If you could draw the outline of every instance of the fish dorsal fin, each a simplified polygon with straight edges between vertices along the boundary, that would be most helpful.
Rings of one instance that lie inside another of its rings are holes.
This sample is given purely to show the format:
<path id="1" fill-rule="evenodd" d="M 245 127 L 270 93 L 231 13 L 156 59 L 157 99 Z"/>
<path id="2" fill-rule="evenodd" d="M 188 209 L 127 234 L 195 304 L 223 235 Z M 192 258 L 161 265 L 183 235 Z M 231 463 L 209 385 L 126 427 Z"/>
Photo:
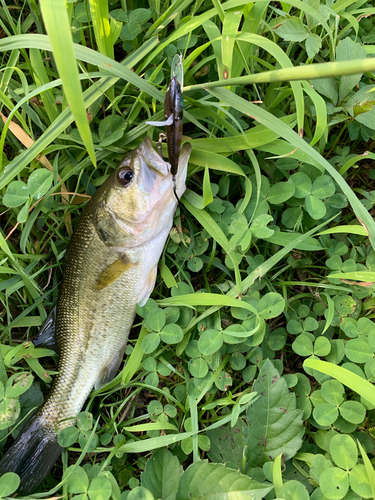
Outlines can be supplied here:
<path id="1" fill-rule="evenodd" d="M 127 342 L 127 339 L 124 344 L 109 364 L 102 369 L 94 385 L 95 389 L 100 389 L 112 380 L 116 376 L 123 358 L 123 357 Z"/>
<path id="2" fill-rule="evenodd" d="M 138 303 L 141 307 L 142 306 L 146 303 L 152 292 L 155 286 L 156 279 L 157 273 L 157 266 L 155 266 L 151 271 L 146 281 L 144 286 L 139 295 L 138 299 Z"/>
<path id="3" fill-rule="evenodd" d="M 126 256 L 120 258 L 114 262 L 106 269 L 102 273 L 99 277 L 96 283 L 95 287 L 97 290 L 101 290 L 107 287 L 117 280 L 121 276 L 127 271 L 132 268 L 135 264 L 128 259 L 127 260 Z"/>
<path id="4" fill-rule="evenodd" d="M 55 332 L 56 326 L 56 306 L 54 306 L 50 313 L 47 317 L 38 334 L 36 338 L 32 342 L 35 347 L 43 347 L 53 349 L 56 353 L 57 349 Z"/>

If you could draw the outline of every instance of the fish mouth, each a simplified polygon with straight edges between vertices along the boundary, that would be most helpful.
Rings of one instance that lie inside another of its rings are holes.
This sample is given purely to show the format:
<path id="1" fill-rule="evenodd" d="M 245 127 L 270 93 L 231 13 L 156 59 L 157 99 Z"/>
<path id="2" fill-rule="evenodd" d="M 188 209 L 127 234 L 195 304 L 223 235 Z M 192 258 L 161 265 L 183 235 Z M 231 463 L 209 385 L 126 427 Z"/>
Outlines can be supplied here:
<path id="1" fill-rule="evenodd" d="M 149 137 L 145 137 L 143 141 L 137 149 L 137 153 L 149 168 L 153 172 L 162 177 L 167 176 L 170 172 L 170 164 L 164 161 L 154 149 L 152 141 Z"/>

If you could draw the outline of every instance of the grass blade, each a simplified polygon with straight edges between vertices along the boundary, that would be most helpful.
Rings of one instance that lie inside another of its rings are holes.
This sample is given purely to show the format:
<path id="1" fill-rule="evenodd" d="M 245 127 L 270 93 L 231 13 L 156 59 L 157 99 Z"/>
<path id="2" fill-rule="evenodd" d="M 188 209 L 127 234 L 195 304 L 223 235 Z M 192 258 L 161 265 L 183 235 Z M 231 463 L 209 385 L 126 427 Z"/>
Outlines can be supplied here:
<path id="1" fill-rule="evenodd" d="M 78 76 L 78 68 L 75 59 L 72 36 L 66 5 L 64 0 L 40 0 L 43 18 L 50 41 L 58 70 L 63 83 L 64 91 L 82 139 L 89 155 L 94 165 L 96 166 L 96 158 L 89 125 L 87 118 L 85 106 L 80 83 Z"/>
<path id="2" fill-rule="evenodd" d="M 369 382 L 353 372 L 342 367 L 317 359 L 308 358 L 302 366 L 313 369 L 330 376 L 336 379 L 364 398 L 375 406 L 375 387 Z"/>
<path id="3" fill-rule="evenodd" d="M 358 219 L 366 229 L 372 246 L 375 250 L 375 222 L 370 214 L 357 197 L 353 191 L 342 177 L 333 166 L 295 132 L 267 111 L 248 102 L 244 99 L 234 94 L 226 89 L 218 89 L 214 90 L 210 89 L 209 92 L 216 97 L 243 113 L 248 113 L 261 123 L 275 131 L 278 130 L 283 138 L 315 160 L 322 170 L 325 170 L 332 176 L 348 199 Z"/>
<path id="4" fill-rule="evenodd" d="M 263 72 L 252 75 L 241 76 L 239 77 L 193 85 L 184 87 L 184 92 L 194 90 L 221 87 L 232 85 L 238 85 L 242 86 L 255 83 L 259 84 L 264 83 L 292 81 L 309 80 L 320 78 L 334 77 L 375 71 L 375 57 L 372 58 L 333 62 L 311 64 L 307 65 Z"/>
<path id="5" fill-rule="evenodd" d="M 359 440 L 357 440 L 357 443 L 362 456 L 363 461 L 365 466 L 368 477 L 369 482 L 371 489 L 373 499 L 375 500 L 375 472 L 372 464 L 366 452 L 361 444 Z"/>
<path id="6" fill-rule="evenodd" d="M 0 190 L 4 187 L 15 177 L 44 149 L 71 124 L 74 118 L 70 109 L 66 108 L 48 128 L 42 136 L 28 149 L 24 151 L 8 164 L 0 178 Z M 85 91 L 83 95 L 86 107 L 88 107 L 99 98 L 121 78 L 122 76 L 113 78 L 103 78 Z M 131 76 L 136 78 L 145 83 L 139 76 L 129 70 L 132 67 L 144 57 L 159 42 L 154 38 L 145 43 L 140 49 L 126 59 L 122 64 L 116 63 L 123 70 L 123 74 L 129 72 Z M 43 35 L 39 39 L 39 46 L 33 48 L 41 48 L 44 50 L 52 50 L 47 36 Z M 0 40 L 0 51 L 5 49 L 3 44 L 4 40 Z M 22 47 L 23 41 L 21 42 L 20 37 L 17 37 L 17 42 Z M 32 40 L 34 40 L 41 35 L 34 35 Z M 15 42 L 16 37 L 12 37 L 12 42 Z M 6 43 L 11 39 L 7 38 Z M 160 94 L 163 98 L 161 91 Z"/>

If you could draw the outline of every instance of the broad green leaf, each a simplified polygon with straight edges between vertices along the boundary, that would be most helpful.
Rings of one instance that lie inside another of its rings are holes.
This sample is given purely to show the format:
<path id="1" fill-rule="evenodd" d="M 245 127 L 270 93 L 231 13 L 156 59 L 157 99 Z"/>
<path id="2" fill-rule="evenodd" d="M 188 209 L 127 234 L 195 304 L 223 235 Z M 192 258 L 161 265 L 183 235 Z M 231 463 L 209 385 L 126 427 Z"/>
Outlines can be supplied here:
<path id="1" fill-rule="evenodd" d="M 18 214 L 17 217 L 17 222 L 21 223 L 25 223 L 27 221 L 29 212 L 30 202 L 30 198 L 21 209 Z"/>
<path id="2" fill-rule="evenodd" d="M 317 198 L 322 199 L 327 198 L 331 196 L 335 193 L 335 186 L 332 180 L 332 178 L 326 175 L 322 175 L 317 178 L 313 183 L 312 188 L 312 194 Z"/>
<path id="3" fill-rule="evenodd" d="M 313 416 L 318 424 L 324 427 L 328 426 L 332 424 L 338 419 L 339 413 L 337 407 L 332 404 L 328 403 L 321 403 L 316 406 L 313 411 Z"/>
<path id="4" fill-rule="evenodd" d="M 246 360 L 245 356 L 241 353 L 237 352 L 234 352 L 231 357 L 230 360 L 230 364 L 233 370 L 240 371 L 244 369 L 246 365 Z"/>
<path id="5" fill-rule="evenodd" d="M 243 453 L 245 446 L 248 430 L 247 426 L 241 419 L 232 427 L 229 425 L 207 432 L 207 436 L 210 440 L 211 446 L 208 456 L 212 462 L 222 463 L 225 465 L 233 465 L 240 470 L 243 468 Z"/>
<path id="6" fill-rule="evenodd" d="M 66 483 L 67 487 L 67 491 L 70 493 L 82 493 L 87 491 L 89 483 L 89 479 L 86 472 L 83 468 L 78 466 L 72 465 L 65 470 L 63 477 L 63 479 L 68 478 Z"/>
<path id="7" fill-rule="evenodd" d="M 331 345 L 329 340 L 325 337 L 319 337 L 315 340 L 314 345 L 314 355 L 317 356 L 326 356 L 330 353 L 331 349 Z"/>
<path id="8" fill-rule="evenodd" d="M 261 214 L 253 219 L 250 228 L 251 232 L 258 238 L 269 238 L 274 234 L 274 230 L 268 228 L 267 226 L 272 220 L 272 216 L 265 214 Z"/>
<path id="9" fill-rule="evenodd" d="M 7 189 L 6 193 L 3 198 L 3 204 L 8 207 L 18 207 L 26 202 L 29 198 L 29 191 L 27 186 L 24 182 L 20 181 L 15 181 L 10 183 Z"/>
<path id="10" fill-rule="evenodd" d="M 295 185 L 290 182 L 278 182 L 270 188 L 267 197 L 268 202 L 272 204 L 282 204 L 293 196 L 295 192 Z"/>
<path id="11" fill-rule="evenodd" d="M 346 343 L 346 347 L 345 351 L 346 355 L 350 361 L 357 363 L 361 363 L 369 361 L 373 358 L 373 350 L 367 341 L 363 339 L 354 339 L 350 340 Z"/>
<path id="12" fill-rule="evenodd" d="M 334 465 L 321 454 L 317 454 L 312 457 L 311 461 L 311 465 L 310 474 L 314 481 L 319 484 L 319 479 L 323 471 L 333 466 Z"/>
<path id="13" fill-rule="evenodd" d="M 158 332 L 152 332 L 144 337 L 141 344 L 143 352 L 146 354 L 149 354 L 153 352 L 158 346 L 160 342 L 160 336 Z"/>
<path id="14" fill-rule="evenodd" d="M 180 342 L 183 338 L 183 333 L 182 329 L 179 325 L 175 324 L 167 324 L 169 325 L 165 325 L 161 332 L 160 336 L 163 341 L 164 342 L 168 344 L 176 344 Z"/>
<path id="15" fill-rule="evenodd" d="M 220 331 L 212 329 L 204 330 L 200 335 L 198 345 L 199 350 L 203 355 L 207 356 L 213 354 L 218 351 L 221 347 L 223 343 L 223 335 Z"/>
<path id="16" fill-rule="evenodd" d="M 286 232 L 277 232 L 275 231 L 273 235 L 267 238 L 266 239 L 272 243 L 283 246 L 285 246 L 293 242 L 298 239 L 301 235 L 300 233 Z M 307 237 L 302 243 L 296 244 L 295 248 L 301 250 L 316 251 L 324 249 L 317 239 L 311 237 Z"/>
<path id="17" fill-rule="evenodd" d="M 327 402 L 332 404 L 338 406 L 344 401 L 343 394 L 344 396 L 344 387 L 339 381 L 335 380 L 327 380 L 322 384 L 321 389 L 321 393 L 324 398 Z"/>
<path id="18" fill-rule="evenodd" d="M 281 377 L 270 361 L 266 360 L 252 389 L 262 396 L 247 409 L 247 418 L 252 424 L 249 430 L 246 455 L 249 465 L 255 467 L 274 459 L 281 453 L 288 459 L 294 456 L 302 444 L 302 437 L 304 433 L 302 422 L 302 411 L 296 408 L 296 397 L 294 393 L 289 392 L 285 379 Z M 287 434 L 283 431 L 288 429 Z"/>
<path id="19" fill-rule="evenodd" d="M 97 435 L 95 434 L 90 433 L 90 431 L 86 432 L 87 431 L 81 431 L 79 435 L 78 441 L 82 449 L 86 448 L 86 452 L 88 453 L 92 453 L 99 445 L 99 439 Z"/>
<path id="20" fill-rule="evenodd" d="M 131 490 L 128 496 L 127 495 L 127 500 L 154 500 L 154 497 L 151 492 L 144 487 L 142 486 L 137 486 Z"/>
<path id="21" fill-rule="evenodd" d="M 331 440 L 330 445 L 330 453 L 335 464 L 339 467 L 348 471 L 354 467 L 357 463 L 358 457 L 358 452 L 357 447 L 352 437 L 348 435 L 344 434 L 339 434 L 334 436 Z"/>
<path id="22" fill-rule="evenodd" d="M 346 420 L 354 424 L 360 424 L 364 421 L 366 414 L 366 410 L 364 406 L 360 402 L 354 401 L 345 401 L 339 408 L 341 416 Z"/>
<path id="23" fill-rule="evenodd" d="M 25 392 L 30 388 L 34 379 L 33 374 L 25 372 L 20 372 L 13 375 L 9 378 L 6 384 L 5 389 L 5 397 L 11 398 L 18 397 Z"/>
<path id="24" fill-rule="evenodd" d="M 319 35 L 313 33 L 309 33 L 306 39 L 306 49 L 309 59 L 313 59 L 316 54 L 318 54 L 321 48 L 322 41 Z"/>
<path id="25" fill-rule="evenodd" d="M 277 495 L 281 500 L 281 498 L 291 500 L 309 500 L 310 497 L 305 485 L 300 482 L 296 480 L 291 480 L 284 483 L 278 491 Z"/>
<path id="26" fill-rule="evenodd" d="M 308 195 L 305 199 L 304 207 L 305 206 L 307 211 L 312 218 L 316 220 L 322 219 L 325 215 L 326 213 L 326 209 L 325 205 L 322 200 L 319 199 L 313 195 Z"/>
<path id="27" fill-rule="evenodd" d="M 205 460 L 190 465 L 181 476 L 179 487 L 176 500 L 191 500 L 191 498 L 204 498 L 207 500 L 213 500 L 217 498 L 229 499 L 233 497 L 241 498 L 242 495 L 256 500 L 260 500 L 274 487 L 259 483 L 253 480 L 249 477 L 241 474 L 236 470 L 228 468 L 221 464 L 209 463 Z M 226 493 L 233 493 L 233 495 L 222 495 Z"/>
<path id="28" fill-rule="evenodd" d="M 154 309 L 150 311 L 147 315 L 147 326 L 151 329 L 157 332 L 161 331 L 165 325 L 166 318 L 165 314 L 163 310 L 158 308 L 159 309 Z"/>
<path id="29" fill-rule="evenodd" d="M 301 356 L 309 356 L 313 354 L 313 344 L 311 340 L 307 335 L 301 334 L 296 339 L 293 343 L 292 346 L 293 351 L 297 354 Z"/>
<path id="30" fill-rule="evenodd" d="M 336 54 L 336 60 L 339 62 L 343 61 L 356 60 L 360 59 L 365 57 L 366 52 L 364 47 L 360 43 L 354 42 L 351 38 L 347 37 L 344 39 L 339 41 L 337 45 Z M 362 75 L 361 71 L 360 73 L 348 76 L 342 76 L 340 81 L 339 88 L 339 103 L 343 100 L 358 82 Z"/>
<path id="31" fill-rule="evenodd" d="M 92 429 L 93 427 L 93 417 L 91 413 L 84 411 L 85 412 L 80 412 L 77 416 L 77 427 L 82 431 L 88 431 Z"/>
<path id="32" fill-rule="evenodd" d="M 293 41 L 300 42 L 304 40 L 308 37 L 308 32 L 301 19 L 296 17 L 290 17 L 284 21 L 281 25 L 275 29 L 275 32 L 285 40 L 288 41 Z"/>
<path id="33" fill-rule="evenodd" d="M 88 495 L 91 500 L 109 500 L 112 492 L 112 486 L 109 480 L 102 476 L 98 476 L 92 480 L 88 489 Z"/>
<path id="34" fill-rule="evenodd" d="M 204 359 L 199 357 L 200 358 L 195 358 L 190 360 L 188 366 L 188 368 L 193 377 L 202 378 L 206 376 L 208 372 L 208 367 L 207 363 Z"/>
<path id="35" fill-rule="evenodd" d="M 46 194 L 50 187 L 52 182 L 52 172 L 45 169 L 38 169 L 31 173 L 28 179 L 28 186 L 29 194 L 34 200 L 38 200 L 45 194 Z"/>
<path id="36" fill-rule="evenodd" d="M 194 256 L 192 258 L 188 260 L 187 265 L 188 269 L 194 272 L 199 272 L 203 267 L 203 262 L 201 258 Z"/>
<path id="37" fill-rule="evenodd" d="M 1 497 L 6 497 L 10 496 L 16 491 L 19 486 L 20 482 L 20 478 L 19 477 L 16 473 L 10 472 L 6 472 L 5 474 L 0 477 L 0 487 Z"/>
<path id="38" fill-rule="evenodd" d="M 182 471 L 182 467 L 177 457 L 172 454 L 166 447 L 153 452 L 150 459 L 147 461 L 145 469 L 141 476 L 141 482 L 142 486 L 147 488 L 151 492 L 155 498 L 166 500 L 173 500 L 175 499 Z"/>
<path id="39" fill-rule="evenodd" d="M 349 487 L 349 477 L 347 472 L 341 469 L 334 467 L 324 470 L 319 479 L 322 492 L 327 498 L 334 500 L 339 500 L 343 498 L 348 491 Z"/>
<path id="40" fill-rule="evenodd" d="M 295 187 L 295 191 L 294 196 L 297 198 L 306 198 L 311 192 L 312 187 L 312 183 L 309 177 L 305 173 L 301 172 L 298 172 L 291 175 L 289 182 L 292 182 Z"/>
<path id="41" fill-rule="evenodd" d="M 11 426 L 15 424 L 20 414 L 20 404 L 18 398 L 8 398 L 6 397 L 2 400 L 0 400 L 0 429 L 6 429 Z"/>
<path id="42" fill-rule="evenodd" d="M 99 128 L 99 135 L 101 140 L 100 147 L 106 147 L 111 144 L 119 140 L 123 136 L 126 127 L 126 123 L 124 119 L 118 115 L 112 114 L 103 119 L 100 123 Z"/>
<path id="43" fill-rule="evenodd" d="M 73 445 L 77 440 L 80 430 L 75 427 L 70 426 L 65 428 L 60 432 L 58 438 L 59 445 L 65 448 Z"/>

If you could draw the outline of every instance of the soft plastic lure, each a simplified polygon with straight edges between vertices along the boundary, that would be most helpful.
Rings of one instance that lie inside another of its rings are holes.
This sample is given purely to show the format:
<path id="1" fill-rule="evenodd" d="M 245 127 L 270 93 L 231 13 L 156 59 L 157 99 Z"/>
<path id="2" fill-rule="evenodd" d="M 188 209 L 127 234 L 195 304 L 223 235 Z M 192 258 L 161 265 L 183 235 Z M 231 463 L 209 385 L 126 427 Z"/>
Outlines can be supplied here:
<path id="1" fill-rule="evenodd" d="M 166 93 L 164 105 L 165 105 L 165 120 L 160 122 L 154 122 L 150 121 L 146 124 L 157 126 L 165 126 L 168 151 L 168 156 L 171 167 L 171 173 L 174 178 L 177 173 L 182 138 L 183 116 L 183 95 L 182 91 L 183 85 L 183 72 L 182 55 L 176 54 L 172 62 L 171 69 L 171 81 Z"/>

